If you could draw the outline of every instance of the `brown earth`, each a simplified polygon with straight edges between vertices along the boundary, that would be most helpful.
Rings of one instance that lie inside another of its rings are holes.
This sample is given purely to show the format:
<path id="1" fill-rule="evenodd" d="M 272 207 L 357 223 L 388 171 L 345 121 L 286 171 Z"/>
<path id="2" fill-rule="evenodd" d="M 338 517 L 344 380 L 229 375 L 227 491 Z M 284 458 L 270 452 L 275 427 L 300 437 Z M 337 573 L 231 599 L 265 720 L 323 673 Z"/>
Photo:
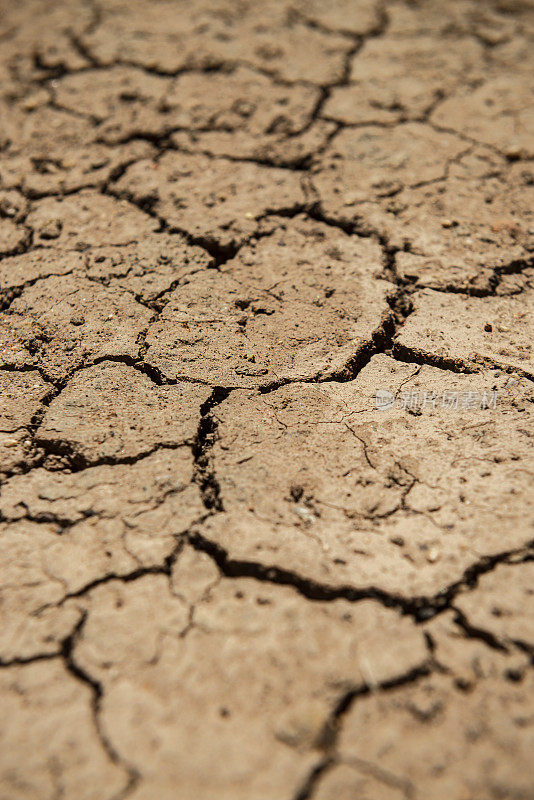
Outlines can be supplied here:
<path id="1" fill-rule="evenodd" d="M 152 0 L 23 0 L 18 4 L 0 0 L 0 610 L 0 800 L 533 800 L 534 706 L 534 320 L 534 4 L 529 0 Z"/>

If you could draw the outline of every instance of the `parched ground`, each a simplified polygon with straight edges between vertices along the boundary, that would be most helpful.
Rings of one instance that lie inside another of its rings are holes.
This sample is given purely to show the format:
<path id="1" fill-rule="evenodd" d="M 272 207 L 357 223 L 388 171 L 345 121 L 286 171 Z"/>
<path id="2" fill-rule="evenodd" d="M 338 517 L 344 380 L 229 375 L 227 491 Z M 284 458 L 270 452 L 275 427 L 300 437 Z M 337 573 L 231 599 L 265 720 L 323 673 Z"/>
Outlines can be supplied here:
<path id="1" fill-rule="evenodd" d="M 533 800 L 534 706 L 534 320 L 534 4 L 529 0 L 198 0 L 0 0 L 0 800 Z"/>

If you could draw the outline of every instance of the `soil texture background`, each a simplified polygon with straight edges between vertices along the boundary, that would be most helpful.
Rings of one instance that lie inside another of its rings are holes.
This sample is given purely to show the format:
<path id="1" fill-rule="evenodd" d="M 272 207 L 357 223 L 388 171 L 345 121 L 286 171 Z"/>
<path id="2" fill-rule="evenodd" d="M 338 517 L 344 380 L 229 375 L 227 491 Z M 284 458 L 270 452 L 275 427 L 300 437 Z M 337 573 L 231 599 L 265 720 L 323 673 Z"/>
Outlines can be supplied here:
<path id="1" fill-rule="evenodd" d="M 107 0 L 0 0 L 0 741 L 0 800 L 533 800 L 534 706 L 534 163 L 534 6 L 530 0 Z"/>

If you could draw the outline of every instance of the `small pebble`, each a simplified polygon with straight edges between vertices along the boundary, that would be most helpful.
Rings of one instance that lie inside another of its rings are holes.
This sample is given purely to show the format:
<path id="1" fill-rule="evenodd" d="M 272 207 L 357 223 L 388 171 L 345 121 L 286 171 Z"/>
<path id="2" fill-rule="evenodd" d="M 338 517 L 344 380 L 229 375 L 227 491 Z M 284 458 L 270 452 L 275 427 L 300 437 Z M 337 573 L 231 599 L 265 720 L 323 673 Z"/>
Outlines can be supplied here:
<path id="1" fill-rule="evenodd" d="M 53 239 L 58 238 L 61 232 L 62 228 L 62 223 L 58 218 L 46 220 L 39 230 L 40 237 L 43 239 Z"/>

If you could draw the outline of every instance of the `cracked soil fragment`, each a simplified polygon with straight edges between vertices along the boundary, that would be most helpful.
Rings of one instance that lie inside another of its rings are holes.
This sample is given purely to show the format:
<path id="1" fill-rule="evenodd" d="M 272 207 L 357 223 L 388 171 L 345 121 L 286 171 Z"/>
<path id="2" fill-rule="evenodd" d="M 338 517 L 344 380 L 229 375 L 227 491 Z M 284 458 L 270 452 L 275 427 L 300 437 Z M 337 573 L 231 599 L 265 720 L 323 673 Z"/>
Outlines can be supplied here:
<path id="1" fill-rule="evenodd" d="M 169 378 L 198 378 L 213 385 L 226 387 L 270 384 L 283 380 L 308 379 L 343 372 L 362 350 L 369 348 L 391 313 L 387 301 L 394 287 L 379 277 L 381 257 L 380 248 L 369 239 L 352 240 L 342 232 L 304 219 L 287 222 L 274 219 L 271 232 L 245 247 L 218 271 L 197 273 L 168 295 L 168 302 L 158 320 L 150 326 L 146 338 L 148 348 L 145 360 Z"/>
<path id="2" fill-rule="evenodd" d="M 36 434 L 39 442 L 47 451 L 69 454 L 75 463 L 89 464 L 100 461 L 119 461 L 133 458 L 163 446 L 171 447 L 193 440 L 197 429 L 200 406 L 207 400 L 209 389 L 192 383 L 168 386 L 157 386 L 145 375 L 124 364 L 107 362 L 77 372 L 59 396 L 52 401 Z"/>
<path id="3" fill-rule="evenodd" d="M 180 556 L 172 573 L 172 594 L 160 576 L 149 576 L 131 584 L 114 583 L 94 591 L 99 607 L 89 618 L 74 654 L 75 662 L 105 685 L 101 724 L 122 758 L 135 765 L 145 778 L 133 797 L 172 796 L 172 787 L 179 780 L 185 797 L 197 792 L 206 797 L 215 792 L 221 798 L 235 797 L 236 786 L 243 785 L 248 795 L 275 799 L 292 787 L 295 791 L 323 746 L 331 705 L 347 692 L 371 681 L 388 681 L 426 663 L 426 650 L 421 634 L 409 619 L 399 620 L 396 614 L 370 602 L 354 608 L 342 600 L 334 604 L 311 604 L 289 588 L 258 585 L 255 581 L 226 579 L 213 586 L 218 572 L 205 573 L 206 591 L 196 603 L 188 626 L 187 582 L 190 571 L 196 572 L 202 564 L 185 564 L 183 589 Z M 139 622 L 142 609 L 149 598 L 159 606 L 158 620 Z M 178 712 L 183 722 L 178 733 L 172 721 Z M 257 736 L 262 742 L 261 750 L 254 745 Z"/>
<path id="4" fill-rule="evenodd" d="M 89 800 L 112 800 L 128 786 L 128 773 L 113 761 L 100 740 L 93 716 L 93 692 L 90 686 L 84 685 L 58 661 L 44 661 L 22 666 L 14 666 L 0 671 L 0 682 L 7 723 L 1 735 L 0 782 L 2 795 L 17 800 L 44 798 L 53 800 L 60 792 L 69 797 L 83 797 Z M 19 752 L 21 760 L 16 768 L 12 767 L 12 755 Z"/>
<path id="5" fill-rule="evenodd" d="M 207 520 L 201 530 L 208 539 L 225 550 L 232 561 L 260 564 L 265 569 L 288 570 L 327 589 L 377 590 L 409 601 L 412 597 L 437 595 L 462 579 L 464 572 L 481 558 L 500 553 L 504 548 L 520 548 L 532 538 L 531 474 L 532 466 L 532 426 L 524 413 L 532 394 L 528 381 L 523 396 L 507 398 L 508 376 L 496 379 L 492 373 L 457 375 L 432 367 L 401 364 L 385 356 L 375 356 L 354 382 L 311 385 L 296 383 L 265 395 L 237 390 L 217 408 L 217 439 L 212 452 L 224 513 Z M 443 393 L 463 395 L 493 392 L 493 385 L 500 388 L 501 417 L 497 423 L 492 410 L 440 408 Z M 415 414 L 398 406 L 377 411 L 374 396 L 377 388 L 401 397 L 424 391 L 436 399 Z"/>
<path id="6" fill-rule="evenodd" d="M 342 784 L 336 788 L 342 798 L 356 790 L 362 774 L 377 776 L 386 786 L 386 797 L 422 800 L 431 797 L 487 797 L 528 798 L 531 794 L 528 761 L 533 742 L 532 702 L 525 706 L 526 697 L 532 698 L 531 674 L 525 678 L 527 685 L 501 681 L 489 678 L 481 679 L 472 692 L 452 691 L 450 676 L 434 676 L 409 687 L 401 687 L 381 696 L 360 698 L 346 719 L 339 743 L 339 761 L 350 768 L 337 778 Z M 362 729 L 366 731 L 366 737 L 361 736 Z"/>
<path id="7" fill-rule="evenodd" d="M 115 185 L 116 191 L 158 215 L 172 229 L 184 231 L 201 244 L 223 248 L 230 248 L 242 244 L 257 230 L 257 219 L 267 214 L 299 208 L 305 204 L 305 196 L 298 173 L 285 170 L 270 169 L 253 163 L 237 163 L 224 159 L 210 159 L 205 156 L 196 156 L 167 152 L 157 163 L 140 161 L 128 169 L 125 174 Z"/>
<path id="8" fill-rule="evenodd" d="M 450 296 L 427 289 L 414 297 L 414 311 L 396 338 L 399 346 L 416 353 L 425 353 L 462 364 L 471 361 L 480 361 L 534 374 L 533 338 L 534 324 L 532 313 L 534 295 L 531 289 L 513 297 L 495 297 L 471 298 L 459 295 Z"/>
<path id="9" fill-rule="evenodd" d="M 1 366 L 39 367 L 54 379 L 62 380 L 74 369 L 97 358 L 136 358 L 139 350 L 137 339 L 152 317 L 151 311 L 135 301 L 130 294 L 89 280 L 79 275 L 50 276 L 27 288 L 13 302 L 8 310 L 0 313 L 0 328 Z"/>
<path id="10" fill-rule="evenodd" d="M 350 223 L 357 219 L 358 204 L 370 199 L 376 199 L 396 194 L 405 186 L 413 186 L 445 178 L 448 163 L 467 150 L 465 142 L 449 133 L 438 132 L 421 123 L 411 122 L 391 128 L 371 125 L 355 128 L 345 128 L 338 133 L 312 170 L 312 182 L 317 194 L 321 209 L 325 215 L 344 223 Z"/>

